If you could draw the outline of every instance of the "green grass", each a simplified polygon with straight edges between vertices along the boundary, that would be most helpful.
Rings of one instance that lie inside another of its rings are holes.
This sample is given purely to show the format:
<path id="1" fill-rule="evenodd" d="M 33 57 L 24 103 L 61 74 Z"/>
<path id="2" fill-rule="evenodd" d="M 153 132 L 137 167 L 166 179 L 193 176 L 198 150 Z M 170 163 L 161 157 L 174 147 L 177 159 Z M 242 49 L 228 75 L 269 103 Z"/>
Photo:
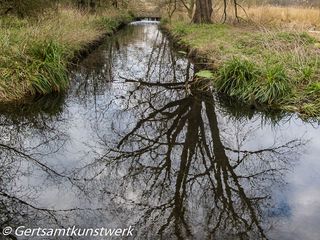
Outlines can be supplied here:
<path id="1" fill-rule="evenodd" d="M 216 78 L 215 80 L 216 86 L 219 91 L 227 94 L 231 96 L 240 96 L 243 100 L 250 99 L 251 91 L 248 91 L 252 84 L 255 84 L 259 79 L 260 74 L 259 72 L 252 63 L 246 60 L 242 60 L 238 58 L 234 58 L 226 62 L 219 70 L 216 74 Z"/>
<path id="2" fill-rule="evenodd" d="M 320 79 L 320 45 L 319 41 L 305 32 L 299 32 L 286 30 L 264 29 L 258 29 L 248 26 L 237 26 L 217 24 L 207 25 L 198 25 L 179 22 L 171 22 L 164 26 L 173 36 L 179 44 L 191 50 L 196 49 L 198 54 L 212 63 L 210 68 L 214 71 L 213 83 L 218 91 L 241 100 L 245 103 L 265 105 L 275 108 L 299 112 L 305 116 L 320 117 L 319 85 Z"/>
<path id="3" fill-rule="evenodd" d="M 52 92 L 60 92 L 65 90 L 68 86 L 68 76 L 65 68 L 66 64 L 65 59 L 64 61 L 65 46 L 57 43 L 51 40 L 35 44 L 31 46 L 29 55 L 33 58 L 27 70 L 30 73 L 34 73 L 30 77 L 31 85 L 34 92 L 42 94 L 46 94 Z"/>
<path id="4" fill-rule="evenodd" d="M 230 96 L 239 98 L 242 102 L 265 104 L 280 104 L 290 97 L 291 91 L 290 82 L 283 66 L 281 65 L 273 65 L 260 69 L 253 63 L 247 60 L 238 58 L 234 58 L 228 61 L 215 73 L 214 82 L 216 87 L 219 92 L 222 92 Z"/>
<path id="5" fill-rule="evenodd" d="M 111 10 L 96 14 L 83 13 L 73 9 L 60 9 L 59 11 L 36 20 L 32 19 L 19 19 L 15 17 L 0 17 L 0 102 L 20 100 L 31 95 L 43 95 L 55 92 L 62 92 L 66 90 L 69 84 L 67 67 L 77 54 L 92 42 L 97 40 L 107 33 L 111 33 L 121 24 L 131 21 L 130 15 L 124 12 Z"/>

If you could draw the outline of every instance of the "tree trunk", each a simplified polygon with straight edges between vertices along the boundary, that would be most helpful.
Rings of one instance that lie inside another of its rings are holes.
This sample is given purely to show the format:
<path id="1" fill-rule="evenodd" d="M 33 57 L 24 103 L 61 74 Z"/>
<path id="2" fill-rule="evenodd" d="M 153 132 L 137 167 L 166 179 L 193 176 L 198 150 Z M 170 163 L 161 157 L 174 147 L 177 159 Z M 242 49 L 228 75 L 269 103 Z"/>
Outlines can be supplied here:
<path id="1" fill-rule="evenodd" d="M 211 17 L 212 15 L 213 10 L 212 5 L 212 0 L 196 0 L 196 7 L 192 22 L 195 23 L 212 23 Z"/>

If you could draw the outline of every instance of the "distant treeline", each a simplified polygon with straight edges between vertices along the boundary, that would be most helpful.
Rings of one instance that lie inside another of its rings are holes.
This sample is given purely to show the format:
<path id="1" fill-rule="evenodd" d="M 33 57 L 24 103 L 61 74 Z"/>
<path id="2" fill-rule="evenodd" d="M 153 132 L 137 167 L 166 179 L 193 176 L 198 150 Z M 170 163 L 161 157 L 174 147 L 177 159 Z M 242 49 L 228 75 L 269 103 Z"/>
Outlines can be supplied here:
<path id="1" fill-rule="evenodd" d="M 116 8 L 125 6 L 129 0 L 0 0 L 0 15 L 17 15 L 20 17 L 31 16 L 35 16 L 40 14 L 38 13 L 42 13 L 49 9 L 55 8 L 61 4 L 72 5 L 82 9 L 86 9 L 95 10 L 100 7 L 112 6 Z"/>
<path id="2" fill-rule="evenodd" d="M 171 4 L 173 2 L 181 4 L 189 4 L 191 5 L 195 3 L 195 0 L 0 0 L 0 16 L 7 15 L 16 15 L 20 17 L 33 16 L 37 16 L 41 13 L 46 12 L 46 10 L 55 8 L 60 5 L 65 4 L 74 6 L 80 9 L 89 10 L 94 11 L 100 8 L 109 7 L 111 6 L 116 8 L 120 8 L 127 7 L 128 4 L 134 5 L 139 1 L 152 3 L 156 5 L 160 3 Z M 314 7 L 320 7 L 320 0 L 237 0 L 237 2 L 243 6 L 272 4 L 270 5 L 287 6 L 298 5 Z"/>
<path id="3" fill-rule="evenodd" d="M 245 3 L 246 3 L 250 5 L 257 5 L 266 4 L 282 6 L 290 6 L 295 5 L 315 7 L 320 7 L 320 0 L 243 0 L 240 2 Z"/>

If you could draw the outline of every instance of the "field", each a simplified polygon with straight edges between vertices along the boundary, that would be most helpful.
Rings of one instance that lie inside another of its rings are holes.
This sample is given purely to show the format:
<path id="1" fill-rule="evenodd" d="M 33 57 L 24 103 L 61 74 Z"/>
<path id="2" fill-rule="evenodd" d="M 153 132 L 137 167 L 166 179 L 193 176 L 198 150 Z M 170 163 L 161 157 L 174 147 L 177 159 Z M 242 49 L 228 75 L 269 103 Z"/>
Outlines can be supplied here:
<path id="1" fill-rule="evenodd" d="M 320 30 L 320 8 L 296 7 L 284 7 L 265 5 L 267 6 L 254 6 L 246 8 L 246 12 L 249 19 L 255 23 L 260 25 L 275 26 L 289 28 L 297 30 Z M 245 20 L 246 16 L 243 10 L 241 15 Z"/>

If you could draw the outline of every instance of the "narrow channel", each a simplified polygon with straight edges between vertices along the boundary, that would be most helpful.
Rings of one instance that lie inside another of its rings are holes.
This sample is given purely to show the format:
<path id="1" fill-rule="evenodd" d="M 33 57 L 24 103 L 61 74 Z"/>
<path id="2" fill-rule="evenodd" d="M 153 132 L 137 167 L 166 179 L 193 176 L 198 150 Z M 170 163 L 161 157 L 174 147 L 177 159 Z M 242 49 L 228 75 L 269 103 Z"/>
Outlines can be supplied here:
<path id="1" fill-rule="evenodd" d="M 320 237 L 320 159 L 319 124 L 315 122 L 305 122 L 294 114 L 267 112 L 258 112 L 217 96 L 206 84 L 192 83 L 197 66 L 186 58 L 184 53 L 173 48 L 156 23 L 138 22 L 125 27 L 113 37 L 107 38 L 105 42 L 71 71 L 71 85 L 68 94 L 37 99 L 28 104 L 0 107 L 0 184 L 0 218 L 11 226 L 46 227 L 54 228 L 76 226 L 80 228 L 123 228 L 134 227 L 134 239 L 295 239 L 314 240 Z"/>

